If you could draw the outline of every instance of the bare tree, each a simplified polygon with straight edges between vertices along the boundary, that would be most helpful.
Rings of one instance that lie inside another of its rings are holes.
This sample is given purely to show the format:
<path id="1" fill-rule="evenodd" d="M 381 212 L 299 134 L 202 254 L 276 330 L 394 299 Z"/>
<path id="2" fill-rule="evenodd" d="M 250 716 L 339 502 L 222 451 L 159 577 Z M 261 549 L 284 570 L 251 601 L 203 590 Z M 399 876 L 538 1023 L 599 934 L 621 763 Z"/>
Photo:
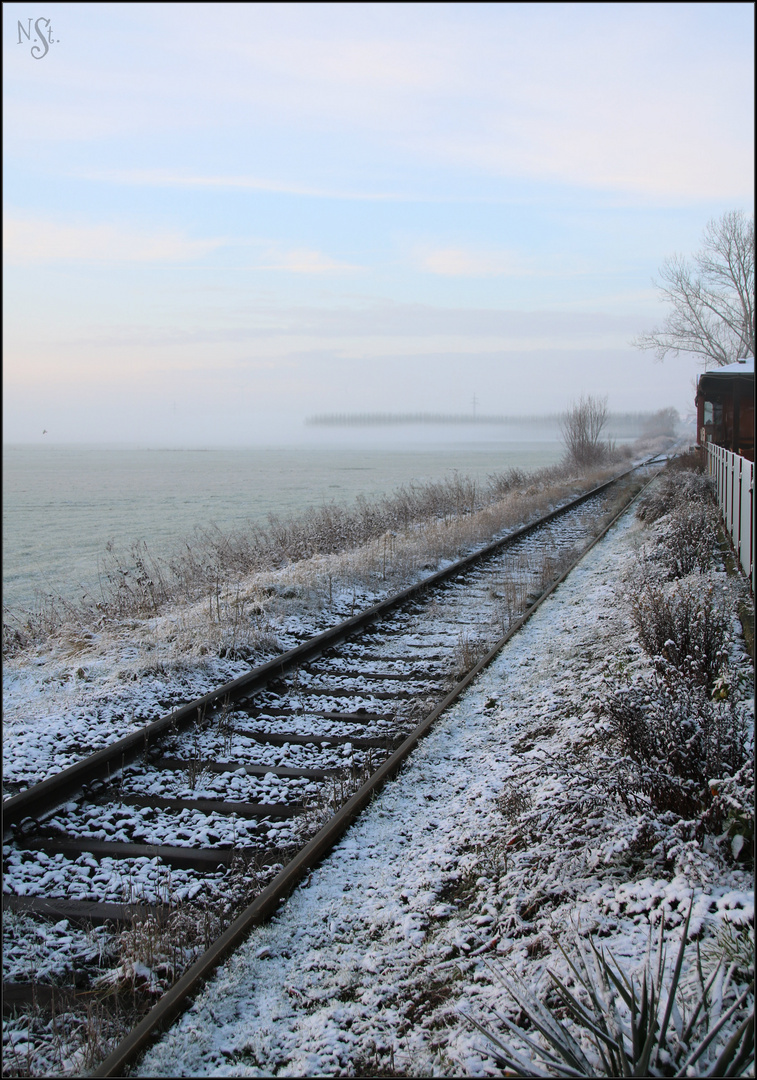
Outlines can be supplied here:
<path id="1" fill-rule="evenodd" d="M 672 308 L 663 327 L 642 335 L 631 343 L 638 348 L 654 350 L 658 359 L 662 360 L 669 353 L 675 356 L 681 351 L 693 353 L 704 359 L 705 364 L 721 366 L 754 354 L 755 269 L 754 262 L 754 220 L 740 211 L 731 211 L 709 222 L 704 232 L 704 245 L 691 262 L 678 254 L 664 261 L 660 270 L 661 282 L 654 283 Z"/>
<path id="2" fill-rule="evenodd" d="M 655 413 L 649 417 L 644 425 L 643 434 L 650 437 L 661 436 L 674 436 L 676 432 L 677 427 L 680 422 L 680 417 L 676 409 L 672 407 L 667 407 Z"/>
<path id="3" fill-rule="evenodd" d="M 574 402 L 560 420 L 560 429 L 569 457 L 576 465 L 586 466 L 598 463 L 606 457 L 608 452 L 607 444 L 600 442 L 600 437 L 608 419 L 607 398 L 595 398 L 591 396 L 581 396 L 578 402 Z"/>

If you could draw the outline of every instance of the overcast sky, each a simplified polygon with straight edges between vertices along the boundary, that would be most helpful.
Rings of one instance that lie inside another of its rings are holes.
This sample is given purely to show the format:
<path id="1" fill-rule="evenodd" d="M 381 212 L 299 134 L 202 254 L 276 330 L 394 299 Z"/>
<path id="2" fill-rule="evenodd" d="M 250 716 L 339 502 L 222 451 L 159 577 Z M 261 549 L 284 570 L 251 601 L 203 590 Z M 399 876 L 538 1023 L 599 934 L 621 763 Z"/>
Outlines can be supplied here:
<path id="1" fill-rule="evenodd" d="M 481 5 L 47 4 L 4 4 L 4 437 L 7 442 L 48 440 L 239 443 L 299 436 L 305 416 L 322 411 L 469 411 L 475 394 L 479 412 L 526 413 L 561 410 L 582 392 L 607 396 L 612 410 L 691 409 L 697 364 L 690 356 L 658 363 L 628 343 L 665 316 L 651 281 L 665 256 L 697 250 L 706 221 L 732 209 L 753 210 L 753 5 L 745 4 L 485 4 Z"/>

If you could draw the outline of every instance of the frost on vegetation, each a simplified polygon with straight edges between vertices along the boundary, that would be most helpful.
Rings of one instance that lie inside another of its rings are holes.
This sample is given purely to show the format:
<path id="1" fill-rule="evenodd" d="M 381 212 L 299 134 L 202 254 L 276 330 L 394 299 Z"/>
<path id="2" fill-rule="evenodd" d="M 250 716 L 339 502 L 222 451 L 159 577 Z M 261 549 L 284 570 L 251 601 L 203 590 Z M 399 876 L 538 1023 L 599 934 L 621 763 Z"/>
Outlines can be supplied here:
<path id="1" fill-rule="evenodd" d="M 720 566 L 722 561 L 717 547 L 716 516 L 708 479 L 696 473 L 679 472 L 658 484 L 640 505 L 636 515 L 647 523 L 652 521 L 653 544 L 642 548 L 639 560 L 626 579 L 625 599 L 629 606 L 643 647 L 665 678 L 678 677 L 711 689 L 725 667 L 732 642 L 731 628 L 738 586 L 727 582 Z"/>
<path id="2" fill-rule="evenodd" d="M 654 666 L 653 675 L 616 688 L 608 695 L 604 706 L 621 751 L 629 763 L 635 786 L 658 812 L 669 811 L 690 822 L 689 835 L 701 841 L 708 833 L 728 857 L 749 864 L 753 859 L 754 821 L 752 797 L 754 737 L 751 666 L 734 641 L 733 618 L 737 589 L 723 583 L 723 573 L 716 568 L 716 537 L 714 520 L 707 531 L 697 519 L 696 528 L 685 535 L 699 507 L 709 514 L 707 488 L 698 474 L 677 473 L 677 484 L 662 482 L 666 510 L 657 516 L 657 542 L 649 560 L 653 567 L 660 562 L 659 551 L 699 551 L 702 564 L 713 564 L 707 578 L 701 567 L 663 584 L 646 578 L 643 563 L 631 572 L 625 595 L 643 648 Z M 659 528 L 667 520 L 670 532 Z M 679 835 L 687 830 L 679 823 Z"/>
<path id="3" fill-rule="evenodd" d="M 464 631 L 459 634 L 454 653 L 455 676 L 460 679 L 471 670 L 490 650 L 490 646 L 485 639 Z"/>
<path id="4" fill-rule="evenodd" d="M 648 525 L 673 512 L 679 512 L 682 508 L 705 507 L 712 505 L 714 487 L 711 479 L 700 471 L 687 470 L 681 471 L 673 469 L 660 478 L 651 489 L 640 501 L 636 511 L 636 516 Z"/>
<path id="5" fill-rule="evenodd" d="M 223 906 L 201 905 L 195 907 L 181 906 L 162 918 L 149 914 L 133 920 L 127 929 L 122 930 L 118 938 L 118 963 L 107 970 L 94 981 L 94 990 L 113 994 L 125 991 L 145 997 L 157 998 L 170 988 L 183 971 L 208 948 L 224 929 Z"/>
<path id="6" fill-rule="evenodd" d="M 642 645 L 662 677 L 679 678 L 710 689 L 727 661 L 731 638 L 732 606 L 728 593 L 697 573 L 666 586 L 644 584 L 636 593 L 631 602 L 631 611 Z"/>
<path id="7" fill-rule="evenodd" d="M 688 995 L 680 983 L 691 914 L 691 906 L 682 928 L 675 962 L 666 953 L 662 922 L 655 955 L 651 949 L 639 974 L 627 973 L 610 952 L 590 938 L 588 950 L 576 932 L 567 952 L 560 946 L 567 970 L 563 977 L 549 970 L 552 988 L 543 1003 L 521 979 L 500 976 L 510 997 L 520 1007 L 520 1025 L 497 1013 L 499 1031 L 468 1017 L 493 1048 L 494 1060 L 511 1075 L 526 1076 L 738 1076 L 747 1074 L 754 1059 L 754 1017 L 753 988 L 748 987 L 738 986 L 739 962 L 727 963 L 725 953 L 703 967 L 701 953 L 697 957 L 698 986 L 689 981 Z"/>
<path id="8" fill-rule="evenodd" d="M 564 464 L 527 475 L 516 469 L 490 476 L 484 485 L 457 474 L 444 481 L 406 486 L 373 503 L 359 498 L 351 509 L 332 504 L 307 509 L 300 517 L 285 520 L 271 516 L 267 526 L 250 525 L 246 530 L 226 533 L 215 527 L 201 529 L 167 560 L 154 557 L 144 542 L 137 542 L 125 553 L 108 546 L 99 568 L 100 596 L 86 596 L 77 604 L 52 595 L 43 597 L 34 611 L 3 611 L 3 656 L 13 657 L 57 639 L 86 652 L 99 636 L 152 626 L 157 638 L 170 646 L 156 663 L 171 663 L 177 655 L 199 653 L 246 660 L 279 648 L 277 621 L 288 599 L 322 608 L 344 607 L 360 588 L 376 593 L 390 579 L 396 588 L 439 560 L 457 556 L 462 549 L 544 512 L 546 507 L 600 481 L 601 472 L 578 474 Z"/>
<path id="9" fill-rule="evenodd" d="M 754 848 L 754 742 L 752 669 L 734 632 L 735 589 L 724 585 L 707 485 L 699 475 L 678 473 L 647 495 L 638 517 L 643 523 L 642 555 L 628 570 L 617 596 L 638 636 L 639 654 L 605 664 L 603 677 L 588 688 L 587 714 L 595 723 L 557 753 L 529 739 L 513 762 L 512 784 L 498 800 L 505 828 L 488 850 L 501 856 L 498 891 L 503 900 L 498 923 L 514 941 L 525 939 L 525 956 L 512 959 L 504 975 L 504 998 L 492 989 L 484 998 L 490 1008 L 465 1009 L 497 1066 L 518 1075 L 620 1075 L 636 1068 L 634 1075 L 751 1075 L 753 1048 L 754 899 L 751 884 Z M 640 967 L 610 958 L 614 947 L 622 958 L 635 932 L 657 926 L 660 934 L 657 960 Z M 579 936 L 570 928 L 580 911 L 588 916 Z M 548 957 L 551 985 L 545 981 L 539 958 Z M 659 959 L 666 951 L 679 954 L 675 967 Z M 696 565 L 681 563 L 688 543 Z"/>
<path id="10" fill-rule="evenodd" d="M 30 1008 L 5 1018 L 3 1028 L 3 1075 L 10 1077 L 84 1076 L 89 1074 L 114 1048 L 127 1027 L 137 1022 L 138 1016 L 125 1010 L 116 1015 L 99 1001 L 80 1002 L 73 1005 L 64 1000 L 59 1003 L 52 1012 Z"/>
<path id="11" fill-rule="evenodd" d="M 678 682 L 667 684 L 657 675 L 650 680 L 640 680 L 633 685 L 610 693 L 603 708 L 609 719 L 609 735 L 623 756 L 618 764 L 624 775 L 619 790 L 628 803 L 651 807 L 662 813 L 670 811 L 687 820 L 696 820 L 695 833 L 721 832 L 724 811 L 715 802 L 718 782 L 724 778 L 733 778 L 749 765 L 753 752 L 752 727 L 745 702 L 711 701 L 699 686 Z"/>

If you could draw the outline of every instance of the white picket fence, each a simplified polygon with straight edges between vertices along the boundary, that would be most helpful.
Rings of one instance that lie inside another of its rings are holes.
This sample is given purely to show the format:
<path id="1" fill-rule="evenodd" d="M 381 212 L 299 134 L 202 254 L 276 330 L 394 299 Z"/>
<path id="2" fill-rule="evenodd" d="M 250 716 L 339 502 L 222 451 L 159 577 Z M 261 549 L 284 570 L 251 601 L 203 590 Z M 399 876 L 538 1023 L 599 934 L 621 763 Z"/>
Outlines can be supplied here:
<path id="1" fill-rule="evenodd" d="M 742 567 L 751 583 L 753 594 L 755 585 L 754 548 L 754 504 L 753 497 L 754 475 L 754 464 L 746 459 L 725 449 L 706 443 L 709 474 L 714 477 L 717 499 L 725 524 Z"/>

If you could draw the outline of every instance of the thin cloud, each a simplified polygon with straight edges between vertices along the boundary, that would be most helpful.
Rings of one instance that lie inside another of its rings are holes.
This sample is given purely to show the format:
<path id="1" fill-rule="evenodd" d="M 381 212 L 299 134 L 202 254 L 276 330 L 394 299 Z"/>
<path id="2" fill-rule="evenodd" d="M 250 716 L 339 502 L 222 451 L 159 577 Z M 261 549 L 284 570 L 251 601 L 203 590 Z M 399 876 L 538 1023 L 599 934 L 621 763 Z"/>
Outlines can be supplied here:
<path id="1" fill-rule="evenodd" d="M 272 270 L 303 274 L 322 274 L 348 272 L 359 270 L 362 268 L 352 264 L 340 262 L 318 251 L 302 248 L 287 251 L 271 252 L 267 260 L 256 269 Z"/>
<path id="2" fill-rule="evenodd" d="M 388 192 L 364 192 L 321 188 L 246 175 L 195 175 L 155 170 L 112 170 L 76 174 L 77 178 L 131 185 L 215 189 L 232 189 L 258 191 L 312 198 L 366 201 L 411 201 L 414 196 Z"/>
<path id="3" fill-rule="evenodd" d="M 8 214 L 4 220 L 3 254 L 6 265 L 24 265 L 67 261 L 108 263 L 143 262 L 187 263 L 224 247 L 250 246 L 262 249 L 259 262 L 250 269 L 315 275 L 356 271 L 361 267 L 337 260 L 321 252 L 306 248 L 282 249 L 256 239 L 224 238 L 192 239 L 174 231 L 148 232 L 111 224 L 81 225 L 66 224 L 42 218 Z"/>
<path id="4" fill-rule="evenodd" d="M 455 247 L 447 247 L 416 253 L 414 260 L 416 267 L 423 271 L 441 276 L 462 277 L 514 276 L 522 277 L 533 272 L 512 252 L 491 252 Z"/>
<path id="5" fill-rule="evenodd" d="M 225 244 L 222 239 L 194 240 L 172 231 L 144 232 L 110 224 L 82 225 L 64 224 L 43 218 L 8 215 L 4 220 L 3 254 L 7 265 L 17 265 L 63 261 L 126 262 L 183 262 L 201 257 Z"/>
<path id="6" fill-rule="evenodd" d="M 359 342 L 363 356 L 387 347 L 376 345 L 381 340 L 392 339 L 418 343 L 417 348 L 449 348 L 450 341 L 475 341 L 478 350 L 487 339 L 500 349 L 518 342 L 519 348 L 534 348 L 547 341 L 551 347 L 567 348 L 571 342 L 599 348 L 608 341 L 616 346 L 638 333 L 643 324 L 638 315 L 609 313 L 605 311 L 568 311 L 543 308 L 530 312 L 489 308 L 464 309 L 422 304 L 398 304 L 387 301 L 360 309 L 301 306 L 280 307 L 257 304 L 252 315 L 248 309 L 226 311 L 223 325 L 188 325 L 159 327 L 132 323 L 115 325 L 89 336 L 75 338 L 77 346 L 116 347 L 152 346 L 165 347 L 227 343 L 233 346 L 256 343 L 256 348 L 274 348 L 278 354 L 290 347 L 286 342 L 331 342 L 335 348 L 351 347 L 351 342 Z"/>
<path id="7" fill-rule="evenodd" d="M 394 202 L 407 198 L 402 192 L 350 190 L 353 182 L 322 180 L 324 161 L 308 184 L 307 163 L 295 163 L 288 183 L 245 174 L 244 146 L 255 147 L 254 163 L 278 160 L 265 152 L 287 131 L 295 148 L 299 140 L 324 135 L 339 178 L 338 156 L 346 146 L 351 166 L 370 152 L 409 188 L 416 168 L 433 169 L 440 189 L 450 172 L 474 179 L 559 183 L 641 201 L 710 198 L 750 198 L 753 180 L 753 59 L 749 50 L 754 18 L 751 5 L 673 5 L 484 5 L 463 15 L 456 5 L 343 5 L 336 20 L 328 5 L 187 5 L 178 26 L 173 5 L 119 5 L 119 23 L 132 47 L 138 42 L 140 79 L 134 80 L 132 52 L 97 48 L 113 16 L 108 5 L 83 5 L 76 37 L 86 61 L 59 67 L 41 102 L 37 101 L 42 73 L 34 69 L 31 94 L 28 68 L 9 44 L 8 146 L 28 141 L 35 147 L 63 140 L 143 139 L 148 131 L 167 148 L 184 135 L 199 147 L 208 132 L 233 138 L 240 176 L 228 175 L 216 155 L 218 175 L 123 171 L 109 175 L 124 182 L 275 191 L 312 197 Z M 152 141 L 148 156 L 124 153 L 123 164 L 157 161 Z"/>
<path id="8" fill-rule="evenodd" d="M 228 174 L 198 175 L 173 171 L 127 169 L 123 170 L 94 170 L 70 172 L 68 176 L 72 179 L 132 186 L 167 187 L 201 190 L 230 190 L 260 192 L 315 199 L 364 202 L 437 204 L 504 205 L 530 204 L 536 200 L 536 196 L 523 193 L 491 194 L 438 194 L 425 191 L 373 191 L 313 186 L 257 176 Z"/>

